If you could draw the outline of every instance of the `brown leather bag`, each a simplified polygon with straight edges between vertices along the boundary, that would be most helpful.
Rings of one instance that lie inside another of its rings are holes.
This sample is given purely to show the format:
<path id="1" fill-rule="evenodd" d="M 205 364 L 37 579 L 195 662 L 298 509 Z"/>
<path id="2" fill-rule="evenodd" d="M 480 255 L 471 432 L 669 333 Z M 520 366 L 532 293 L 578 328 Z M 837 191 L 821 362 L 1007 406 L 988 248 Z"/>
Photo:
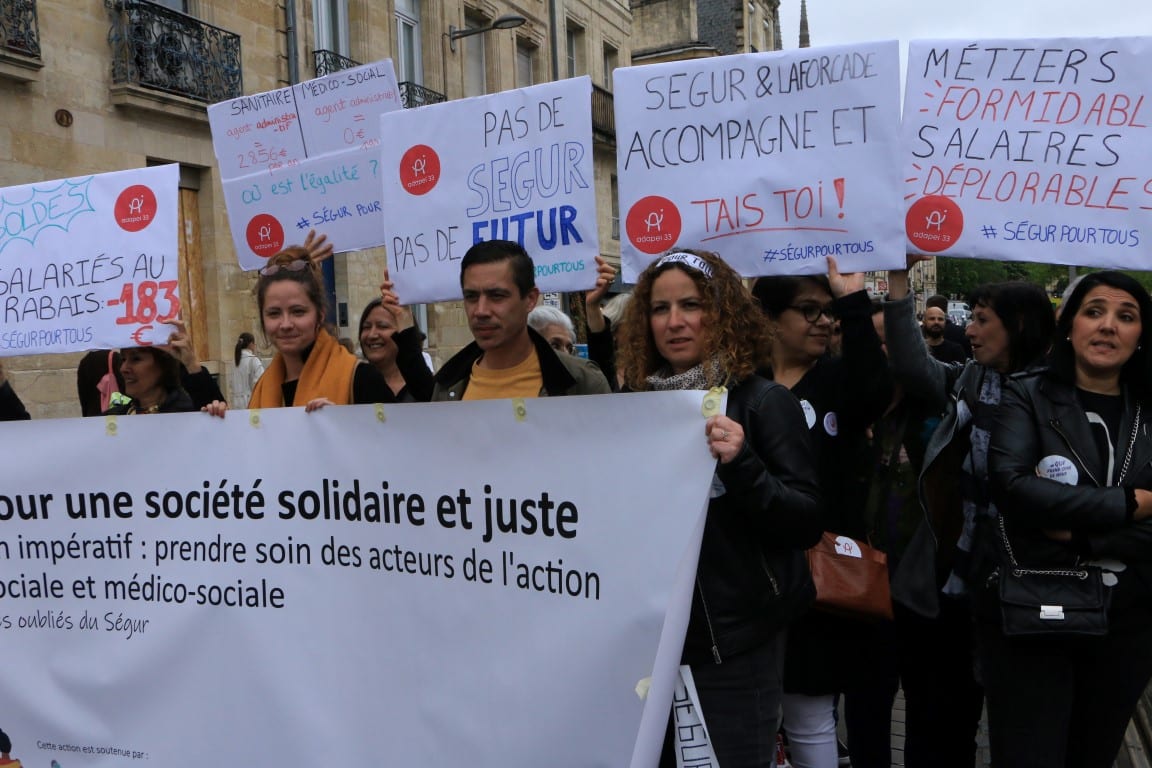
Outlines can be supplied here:
<path id="1" fill-rule="evenodd" d="M 886 554 L 862 542 L 826 531 L 819 542 L 806 552 L 817 594 L 815 607 L 820 610 L 853 618 L 891 620 L 893 616 Z"/>

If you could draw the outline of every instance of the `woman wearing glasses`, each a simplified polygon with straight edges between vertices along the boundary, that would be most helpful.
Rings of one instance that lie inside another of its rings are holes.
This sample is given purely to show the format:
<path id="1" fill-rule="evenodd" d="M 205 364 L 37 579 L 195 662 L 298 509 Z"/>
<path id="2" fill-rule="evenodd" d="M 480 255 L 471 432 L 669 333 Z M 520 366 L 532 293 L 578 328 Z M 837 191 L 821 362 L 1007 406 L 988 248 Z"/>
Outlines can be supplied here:
<path id="1" fill-rule="evenodd" d="M 770 366 L 760 373 L 789 388 L 801 403 L 811 439 L 823 500 L 823 529 L 865 541 L 868 532 L 863 513 L 866 496 L 866 429 L 883 413 L 891 399 L 891 382 L 881 344 L 871 321 L 871 302 L 864 288 L 863 274 L 841 275 L 829 257 L 829 275 L 763 277 L 756 281 L 752 291 L 767 317 L 771 341 Z M 828 614 L 809 612 L 790 627 L 784 678 L 783 726 L 790 743 L 792 763 L 799 768 L 829 768 L 838 763 L 834 695 L 849 688 L 864 669 L 856 662 L 867 627 Z M 842 331 L 842 350 L 837 358 L 829 354 L 833 324 L 838 321 Z"/>
<path id="2" fill-rule="evenodd" d="M 276 350 L 273 360 L 253 390 L 249 405 L 252 409 L 303 405 L 309 412 L 327 405 L 395 402 L 396 398 L 381 373 L 349 352 L 324 328 L 325 312 L 324 290 L 319 264 L 305 247 L 291 246 L 271 257 L 260 273 L 255 290 L 265 338 Z"/>

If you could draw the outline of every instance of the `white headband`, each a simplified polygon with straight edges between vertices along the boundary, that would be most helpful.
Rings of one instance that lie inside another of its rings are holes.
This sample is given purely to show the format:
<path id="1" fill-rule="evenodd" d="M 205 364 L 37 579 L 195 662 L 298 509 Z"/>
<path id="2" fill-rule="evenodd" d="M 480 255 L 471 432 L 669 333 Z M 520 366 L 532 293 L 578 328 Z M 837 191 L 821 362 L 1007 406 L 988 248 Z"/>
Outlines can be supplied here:
<path id="1" fill-rule="evenodd" d="M 679 264 L 685 266 L 701 273 L 706 277 L 711 279 L 713 275 L 713 268 L 706 260 L 695 254 L 684 252 L 672 252 L 660 258 L 656 265 L 657 269 L 669 264 Z"/>

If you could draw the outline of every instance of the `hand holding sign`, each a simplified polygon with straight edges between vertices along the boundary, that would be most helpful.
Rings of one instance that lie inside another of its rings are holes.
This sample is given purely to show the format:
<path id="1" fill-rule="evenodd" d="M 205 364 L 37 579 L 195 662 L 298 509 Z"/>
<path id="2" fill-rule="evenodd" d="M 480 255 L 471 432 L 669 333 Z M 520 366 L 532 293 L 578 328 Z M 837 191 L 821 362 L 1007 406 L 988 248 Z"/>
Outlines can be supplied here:
<path id="1" fill-rule="evenodd" d="M 177 359 L 187 370 L 191 374 L 197 374 L 201 369 L 201 365 L 190 339 L 186 325 L 181 318 L 177 317 L 164 323 L 173 327 L 174 329 L 168 338 L 168 343 L 160 347 Z"/>
<path id="2" fill-rule="evenodd" d="M 387 264 L 383 270 L 383 278 L 380 287 L 382 303 L 383 308 L 391 314 L 394 320 L 397 332 L 405 330 L 414 326 L 415 322 L 411 311 L 407 306 L 401 305 L 398 297 L 394 290 L 394 283 L 390 278 Z"/>
<path id="3" fill-rule="evenodd" d="M 319 233 L 314 229 L 310 229 L 303 244 L 304 249 L 308 251 L 312 260 L 318 263 L 330 258 L 334 255 L 334 245 L 328 241 L 327 235 L 323 233 Z"/>
<path id="4" fill-rule="evenodd" d="M 828 269 L 828 277 L 833 297 L 839 298 L 864 289 L 865 283 L 865 277 L 864 272 L 840 273 L 836 258 L 832 256 L 826 258 Z"/>

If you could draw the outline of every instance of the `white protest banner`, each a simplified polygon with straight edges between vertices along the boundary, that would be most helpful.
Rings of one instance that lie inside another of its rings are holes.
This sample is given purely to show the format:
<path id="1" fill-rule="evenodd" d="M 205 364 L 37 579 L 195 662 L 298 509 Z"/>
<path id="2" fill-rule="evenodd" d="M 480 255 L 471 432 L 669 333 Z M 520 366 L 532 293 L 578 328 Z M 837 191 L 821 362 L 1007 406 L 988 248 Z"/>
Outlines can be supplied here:
<path id="1" fill-rule="evenodd" d="M 1147 245 L 1152 236 L 1152 164 L 1151 104 L 1144 101 L 1152 86 L 1152 38 L 959 41 L 914 41 L 910 43 L 904 117 L 908 249 L 919 253 L 1146 270 L 1152 267 Z"/>
<path id="2" fill-rule="evenodd" d="M 0 491 L 0 698 L 14 756 L 26 765 L 198 767 L 209 747 L 214 761 L 225 765 L 638 766 L 633 751 L 659 752 L 671 703 L 714 461 L 707 451 L 699 391 L 481 402 L 231 412 L 222 420 L 199 414 L 118 417 L 111 431 L 102 418 L 6 423 L 0 445 L 6 480 Z M 652 675 L 648 698 L 637 696 L 637 684 Z M 611 440 L 589 424 L 611 425 Z"/>
<path id="3" fill-rule="evenodd" d="M 836 47 L 722 57 L 618 69 L 614 74 L 620 208 L 625 236 L 621 240 L 624 280 L 631 281 L 655 256 L 675 245 L 716 251 L 743 275 L 824 273 L 826 256 L 835 256 L 844 272 L 903 266 L 899 164 L 899 57 L 895 41 Z"/>
<path id="4" fill-rule="evenodd" d="M 518 241 L 535 261 L 537 286 L 543 291 L 568 291 L 592 288 L 596 278 L 595 258 L 599 253 L 593 172 L 590 78 L 580 77 L 382 116 L 381 125 L 389 140 L 380 148 L 390 272 L 398 295 L 405 304 L 461 298 L 459 261 L 474 242 L 502 239 Z"/>
<path id="5" fill-rule="evenodd" d="M 178 258 L 178 166 L 160 166 L 0 188 L 0 356 L 75 352 L 104 347 L 138 346 L 166 341 L 172 329 L 162 323 L 179 315 Z"/>
<path id="6" fill-rule="evenodd" d="M 281 89 L 235 98 L 209 107 L 209 118 L 238 260 L 241 267 L 254 270 L 286 245 L 302 243 L 309 229 L 321 229 L 340 252 L 382 245 L 380 182 L 378 176 L 379 114 L 400 108 L 399 90 L 391 60 L 384 60 L 338 72 Z"/>

